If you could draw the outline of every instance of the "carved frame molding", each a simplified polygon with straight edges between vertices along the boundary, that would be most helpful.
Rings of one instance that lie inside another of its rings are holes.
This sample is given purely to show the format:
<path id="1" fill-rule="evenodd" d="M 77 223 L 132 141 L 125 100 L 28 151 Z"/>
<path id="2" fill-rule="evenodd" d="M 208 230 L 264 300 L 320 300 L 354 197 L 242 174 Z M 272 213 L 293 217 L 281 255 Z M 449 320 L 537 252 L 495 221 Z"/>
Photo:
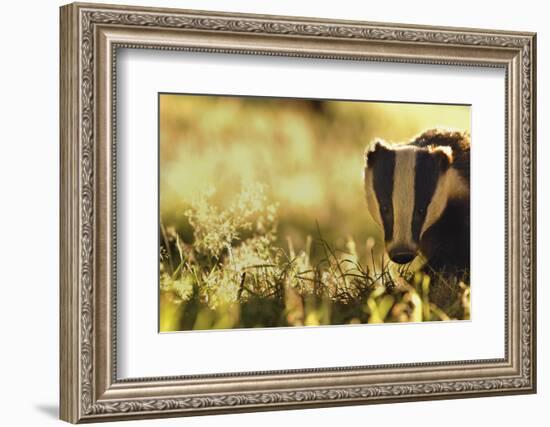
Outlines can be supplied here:
<path id="1" fill-rule="evenodd" d="M 61 419 L 76 422 L 350 404 L 377 403 L 510 393 L 532 393 L 536 390 L 535 289 L 536 206 L 535 167 L 535 34 L 525 33 L 252 15 L 85 4 L 73 4 L 61 7 L 61 256 L 61 358 Z M 116 380 L 116 236 L 115 134 L 116 126 L 116 54 L 118 48 L 168 49 L 236 54 L 297 56 L 317 58 L 499 67 L 506 68 L 507 134 L 507 207 L 506 342 L 505 359 L 283 371 L 186 377 Z"/>

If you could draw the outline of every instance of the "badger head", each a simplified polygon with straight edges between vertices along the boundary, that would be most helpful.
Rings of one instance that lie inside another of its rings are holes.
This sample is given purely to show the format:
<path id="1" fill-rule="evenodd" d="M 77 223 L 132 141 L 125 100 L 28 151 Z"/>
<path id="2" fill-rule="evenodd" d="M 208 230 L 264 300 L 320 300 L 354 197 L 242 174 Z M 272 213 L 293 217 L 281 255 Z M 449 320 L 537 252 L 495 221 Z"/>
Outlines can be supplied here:
<path id="1" fill-rule="evenodd" d="M 377 141 L 365 156 L 364 182 L 369 213 L 383 230 L 386 249 L 392 261 L 402 264 L 410 262 L 418 255 L 421 238 L 426 230 L 437 221 L 446 207 L 452 188 L 452 149 L 445 146 L 419 147 L 411 145 L 388 145 L 382 141 Z"/>

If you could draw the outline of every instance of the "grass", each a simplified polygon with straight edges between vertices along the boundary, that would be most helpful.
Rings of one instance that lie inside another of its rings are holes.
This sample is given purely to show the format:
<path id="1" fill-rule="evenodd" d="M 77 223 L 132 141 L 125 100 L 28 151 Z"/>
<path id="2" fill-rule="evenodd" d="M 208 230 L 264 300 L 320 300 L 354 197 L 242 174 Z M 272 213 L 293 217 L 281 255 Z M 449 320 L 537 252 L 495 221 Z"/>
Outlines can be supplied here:
<path id="1" fill-rule="evenodd" d="M 328 242 L 317 223 L 315 235 L 305 235 L 303 248 L 297 250 L 291 237 L 287 237 L 285 248 L 278 243 L 283 239 L 278 235 L 277 218 L 278 205 L 267 200 L 265 185 L 255 184 L 244 187 L 228 208 L 221 209 L 212 202 L 216 191 L 212 188 L 193 198 L 183 215 L 192 230 L 192 238 L 185 240 L 173 226 L 161 225 L 160 270 L 160 331 L 167 331 L 376 323 L 437 321 L 470 318 L 470 293 L 468 271 L 458 275 L 429 270 L 418 256 L 411 264 L 401 266 L 391 263 L 372 236 L 362 245 L 349 235 L 340 246 Z"/>

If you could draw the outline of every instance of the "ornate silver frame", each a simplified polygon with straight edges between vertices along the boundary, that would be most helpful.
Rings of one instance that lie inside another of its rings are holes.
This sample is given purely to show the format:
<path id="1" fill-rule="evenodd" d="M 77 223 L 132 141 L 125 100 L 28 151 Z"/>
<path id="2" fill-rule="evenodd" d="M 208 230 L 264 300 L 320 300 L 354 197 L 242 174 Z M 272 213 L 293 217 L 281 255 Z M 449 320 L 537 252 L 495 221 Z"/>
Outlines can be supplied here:
<path id="1" fill-rule="evenodd" d="M 297 408 L 528 393 L 536 392 L 535 280 L 536 262 L 535 80 L 536 35 L 532 33 L 432 27 L 272 16 L 234 14 L 91 4 L 73 4 L 61 7 L 61 33 L 60 128 L 61 142 L 60 349 L 61 419 L 74 423 L 83 422 Z M 116 84 L 116 54 L 119 47 L 340 59 L 500 67 L 506 70 L 506 187 L 506 338 L 504 359 L 263 372 L 184 377 L 119 380 L 116 375 L 116 286 L 115 179 L 116 160 L 114 156 Z"/>

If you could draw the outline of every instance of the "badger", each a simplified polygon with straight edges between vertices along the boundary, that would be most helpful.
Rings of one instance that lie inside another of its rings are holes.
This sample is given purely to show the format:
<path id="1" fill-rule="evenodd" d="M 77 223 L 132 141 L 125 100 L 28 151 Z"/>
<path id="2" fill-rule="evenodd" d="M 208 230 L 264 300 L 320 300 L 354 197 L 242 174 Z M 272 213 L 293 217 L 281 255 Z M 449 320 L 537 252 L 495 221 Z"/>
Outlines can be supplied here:
<path id="1" fill-rule="evenodd" d="M 386 252 L 392 261 L 399 264 L 410 263 L 420 252 L 433 270 L 452 272 L 469 270 L 470 244 L 470 139 L 468 133 L 462 132 L 432 129 L 421 134 L 408 143 L 390 145 L 382 140 L 376 140 L 365 153 L 364 184 L 368 209 L 372 217 L 383 231 Z"/>

